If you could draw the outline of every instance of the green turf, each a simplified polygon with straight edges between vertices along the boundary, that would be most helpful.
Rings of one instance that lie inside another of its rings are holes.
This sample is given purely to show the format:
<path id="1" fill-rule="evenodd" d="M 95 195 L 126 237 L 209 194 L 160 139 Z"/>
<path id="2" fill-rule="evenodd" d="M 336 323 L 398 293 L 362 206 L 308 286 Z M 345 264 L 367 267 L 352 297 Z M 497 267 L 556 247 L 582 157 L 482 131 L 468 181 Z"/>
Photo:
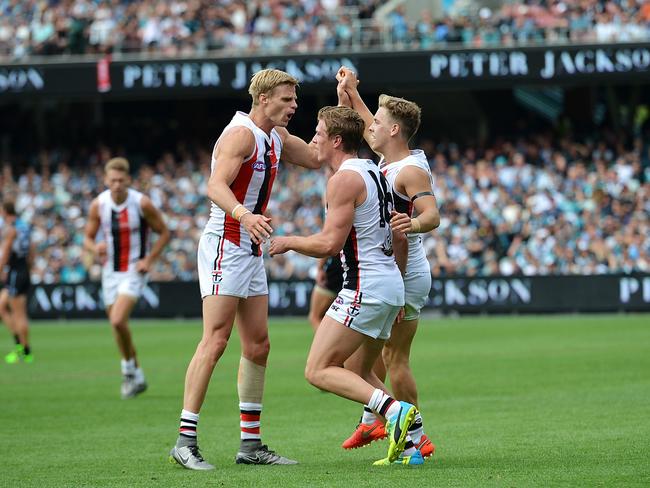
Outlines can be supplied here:
<path id="1" fill-rule="evenodd" d="M 425 426 L 438 447 L 435 457 L 420 468 L 372 467 L 371 462 L 385 455 L 386 442 L 348 453 L 338 447 L 355 425 L 361 410 L 360 406 L 310 387 L 303 378 L 303 368 L 312 333 L 306 321 L 284 320 L 271 322 L 271 351 L 262 421 L 263 438 L 273 449 L 302 463 L 292 467 L 252 467 L 233 464 L 238 444 L 238 412 L 235 380 L 240 347 L 235 334 L 213 377 L 199 427 L 201 445 L 206 458 L 219 467 L 215 472 L 190 472 L 167 463 L 167 454 L 176 437 L 185 369 L 200 335 L 200 322 L 134 321 L 135 338 L 151 389 L 141 397 L 127 402 L 119 399 L 119 362 L 109 329 L 103 322 L 35 323 L 31 331 L 36 360 L 32 365 L 0 365 L 0 487 L 199 486 L 274 487 L 485 486 L 650 486 L 650 315 L 605 315 L 593 316 L 508 317 L 426 320 L 421 327 L 412 354 Z M 9 350 L 10 335 L 3 331 L 0 338 Z"/>

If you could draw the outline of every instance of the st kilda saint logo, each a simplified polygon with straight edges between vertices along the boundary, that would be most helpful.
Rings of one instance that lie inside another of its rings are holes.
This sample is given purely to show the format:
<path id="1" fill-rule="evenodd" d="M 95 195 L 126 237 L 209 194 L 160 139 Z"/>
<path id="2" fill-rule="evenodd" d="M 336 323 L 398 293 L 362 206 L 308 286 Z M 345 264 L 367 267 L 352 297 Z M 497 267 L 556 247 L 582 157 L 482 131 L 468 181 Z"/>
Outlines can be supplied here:
<path id="1" fill-rule="evenodd" d="M 361 306 L 361 303 L 358 302 L 354 302 L 348 307 L 347 311 L 348 315 L 352 317 L 355 317 L 359 315 Z"/>
<path id="2" fill-rule="evenodd" d="M 213 271 L 212 272 L 212 276 L 213 282 L 214 284 L 218 284 L 221 283 L 222 279 L 222 270 L 215 270 Z"/>

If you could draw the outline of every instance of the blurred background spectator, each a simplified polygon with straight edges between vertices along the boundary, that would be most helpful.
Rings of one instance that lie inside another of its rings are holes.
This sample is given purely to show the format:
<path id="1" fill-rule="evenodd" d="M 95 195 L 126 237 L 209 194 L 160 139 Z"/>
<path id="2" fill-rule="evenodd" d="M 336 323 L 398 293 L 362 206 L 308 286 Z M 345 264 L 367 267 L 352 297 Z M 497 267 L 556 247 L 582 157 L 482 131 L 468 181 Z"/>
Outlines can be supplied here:
<path id="1" fill-rule="evenodd" d="M 589 137 L 559 136 L 549 131 L 536 131 L 518 138 L 498 138 L 483 147 L 422 139 L 418 144 L 426 150 L 435 179 L 435 188 L 442 219 L 440 228 L 424 237 L 433 275 L 530 275 L 626 273 L 650 270 L 650 146 L 639 137 L 625 144 L 625 138 L 616 132 L 604 130 Z M 0 177 L 0 189 L 4 196 L 18 195 L 17 208 L 34 226 L 38 252 L 33 274 L 34 283 L 72 283 L 99 278 L 99 264 L 85 268 L 82 245 L 85 217 L 90 202 L 103 188 L 102 166 L 112 152 L 102 145 L 93 154 L 71 166 L 64 151 L 41 152 L 36 165 L 18 174 L 5 164 Z M 179 142 L 177 150 L 140 164 L 133 178 L 133 187 L 146 192 L 165 214 L 174 238 L 151 273 L 151 280 L 196 280 L 196 245 L 210 211 L 205 195 L 210 162 L 210 153 Z M 308 171 L 287 165 L 280 169 L 268 209 L 276 235 L 313 233 L 321 229 L 323 216 L 321 196 L 326 184 L 323 172 Z M 281 258 L 265 259 L 270 278 L 309 278 L 314 271 L 315 260 L 292 252 Z"/>
<path id="2" fill-rule="evenodd" d="M 308 52 L 397 48 L 427 49 L 453 44 L 477 47 L 524 44 L 590 42 L 604 43 L 646 41 L 650 38 L 650 8 L 647 2 L 639 0 L 537 0 L 490 2 L 491 8 L 480 2 L 462 0 L 445 2 L 437 12 L 427 10 L 409 15 L 404 3 L 381 0 L 188 0 L 147 0 L 135 2 L 130 0 L 0 0 L 0 58 L 21 60 L 30 56 L 100 54 L 112 53 L 116 58 L 124 54 L 138 53 L 162 56 L 204 55 L 208 52 L 224 54 Z"/>

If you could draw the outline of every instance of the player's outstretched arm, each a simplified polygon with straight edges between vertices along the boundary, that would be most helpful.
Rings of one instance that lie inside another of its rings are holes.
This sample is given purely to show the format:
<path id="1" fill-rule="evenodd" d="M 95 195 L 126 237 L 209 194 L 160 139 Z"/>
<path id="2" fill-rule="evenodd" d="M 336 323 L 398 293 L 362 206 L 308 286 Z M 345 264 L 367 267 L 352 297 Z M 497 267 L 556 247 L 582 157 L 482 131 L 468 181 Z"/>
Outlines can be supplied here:
<path id="1" fill-rule="evenodd" d="M 151 265 L 160 255 L 171 238 L 171 234 L 159 209 L 156 208 L 149 197 L 144 196 L 141 201 L 141 208 L 143 216 L 149 226 L 155 233 L 159 234 L 159 237 L 147 255 L 136 263 L 136 271 L 145 273 L 149 271 Z"/>
<path id="2" fill-rule="evenodd" d="M 314 144 L 306 142 L 300 138 L 289 133 L 287 129 L 282 127 L 276 127 L 276 130 L 283 141 L 283 145 L 281 157 L 282 161 L 307 168 L 314 169 L 319 169 L 321 165 L 317 158 L 317 153 Z"/>
<path id="3" fill-rule="evenodd" d="M 369 129 L 375 119 L 372 113 L 368 108 L 359 93 L 357 88 L 358 82 L 356 75 L 352 70 L 346 67 L 342 66 L 339 70 L 336 77 L 339 82 L 340 87 L 345 90 L 346 94 L 347 94 L 352 108 L 360 114 L 365 123 L 364 138 L 368 142 L 370 133 Z"/>
<path id="4" fill-rule="evenodd" d="M 349 234 L 353 223 L 355 206 L 365 199 L 366 192 L 362 177 L 356 172 L 343 170 L 338 172 L 329 180 L 327 188 L 327 199 L 328 211 L 322 231 L 316 234 L 306 237 L 292 236 L 275 238 L 271 240 L 270 255 L 282 254 L 288 251 L 292 250 L 311 257 L 322 257 L 335 255 L 342 249 Z"/>
<path id="5" fill-rule="evenodd" d="M 394 230 L 398 230 L 409 233 L 425 233 L 437 228 L 440 224 L 440 217 L 437 203 L 430 180 L 429 175 L 423 170 L 414 166 L 406 166 L 400 172 L 396 180 L 395 185 L 398 189 L 404 188 L 404 192 L 411 200 L 417 213 L 417 217 L 412 219 L 402 215 L 394 220 L 391 219 L 391 226 Z"/>
<path id="6" fill-rule="evenodd" d="M 207 191 L 208 197 L 226 213 L 241 222 L 255 244 L 261 244 L 272 232 L 272 228 L 269 223 L 271 219 L 262 215 L 252 213 L 243 207 L 243 203 L 239 202 L 230 188 L 245 160 L 251 156 L 255 150 L 255 140 L 252 132 L 244 127 L 234 127 L 225 133 L 215 148 L 212 159 L 217 162 L 208 182 L 208 187 Z"/>

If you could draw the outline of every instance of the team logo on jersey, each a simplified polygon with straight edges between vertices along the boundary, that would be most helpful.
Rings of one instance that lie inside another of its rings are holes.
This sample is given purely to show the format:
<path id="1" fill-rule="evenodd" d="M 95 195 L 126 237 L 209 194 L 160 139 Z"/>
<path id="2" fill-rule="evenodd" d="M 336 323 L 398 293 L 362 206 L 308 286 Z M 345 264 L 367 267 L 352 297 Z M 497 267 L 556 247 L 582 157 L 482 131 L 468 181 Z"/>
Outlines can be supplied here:
<path id="1" fill-rule="evenodd" d="M 343 305 L 344 302 L 342 298 L 343 297 L 337 296 L 335 300 L 336 303 L 340 305 Z"/>
<path id="2" fill-rule="evenodd" d="M 266 166 L 265 162 L 261 161 L 255 161 L 252 166 L 254 171 L 256 171 L 261 172 L 266 170 Z"/>
<path id="3" fill-rule="evenodd" d="M 383 244 L 382 245 L 382 252 L 387 256 L 392 256 L 393 254 L 392 238 L 390 234 L 388 234 L 385 239 Z"/>
<path id="4" fill-rule="evenodd" d="M 222 270 L 216 270 L 212 271 L 212 280 L 214 284 L 218 284 L 221 283 L 222 279 Z"/>
<path id="5" fill-rule="evenodd" d="M 360 312 L 361 304 L 357 302 L 354 302 L 348 307 L 347 312 L 349 316 L 354 317 L 358 316 Z"/>

